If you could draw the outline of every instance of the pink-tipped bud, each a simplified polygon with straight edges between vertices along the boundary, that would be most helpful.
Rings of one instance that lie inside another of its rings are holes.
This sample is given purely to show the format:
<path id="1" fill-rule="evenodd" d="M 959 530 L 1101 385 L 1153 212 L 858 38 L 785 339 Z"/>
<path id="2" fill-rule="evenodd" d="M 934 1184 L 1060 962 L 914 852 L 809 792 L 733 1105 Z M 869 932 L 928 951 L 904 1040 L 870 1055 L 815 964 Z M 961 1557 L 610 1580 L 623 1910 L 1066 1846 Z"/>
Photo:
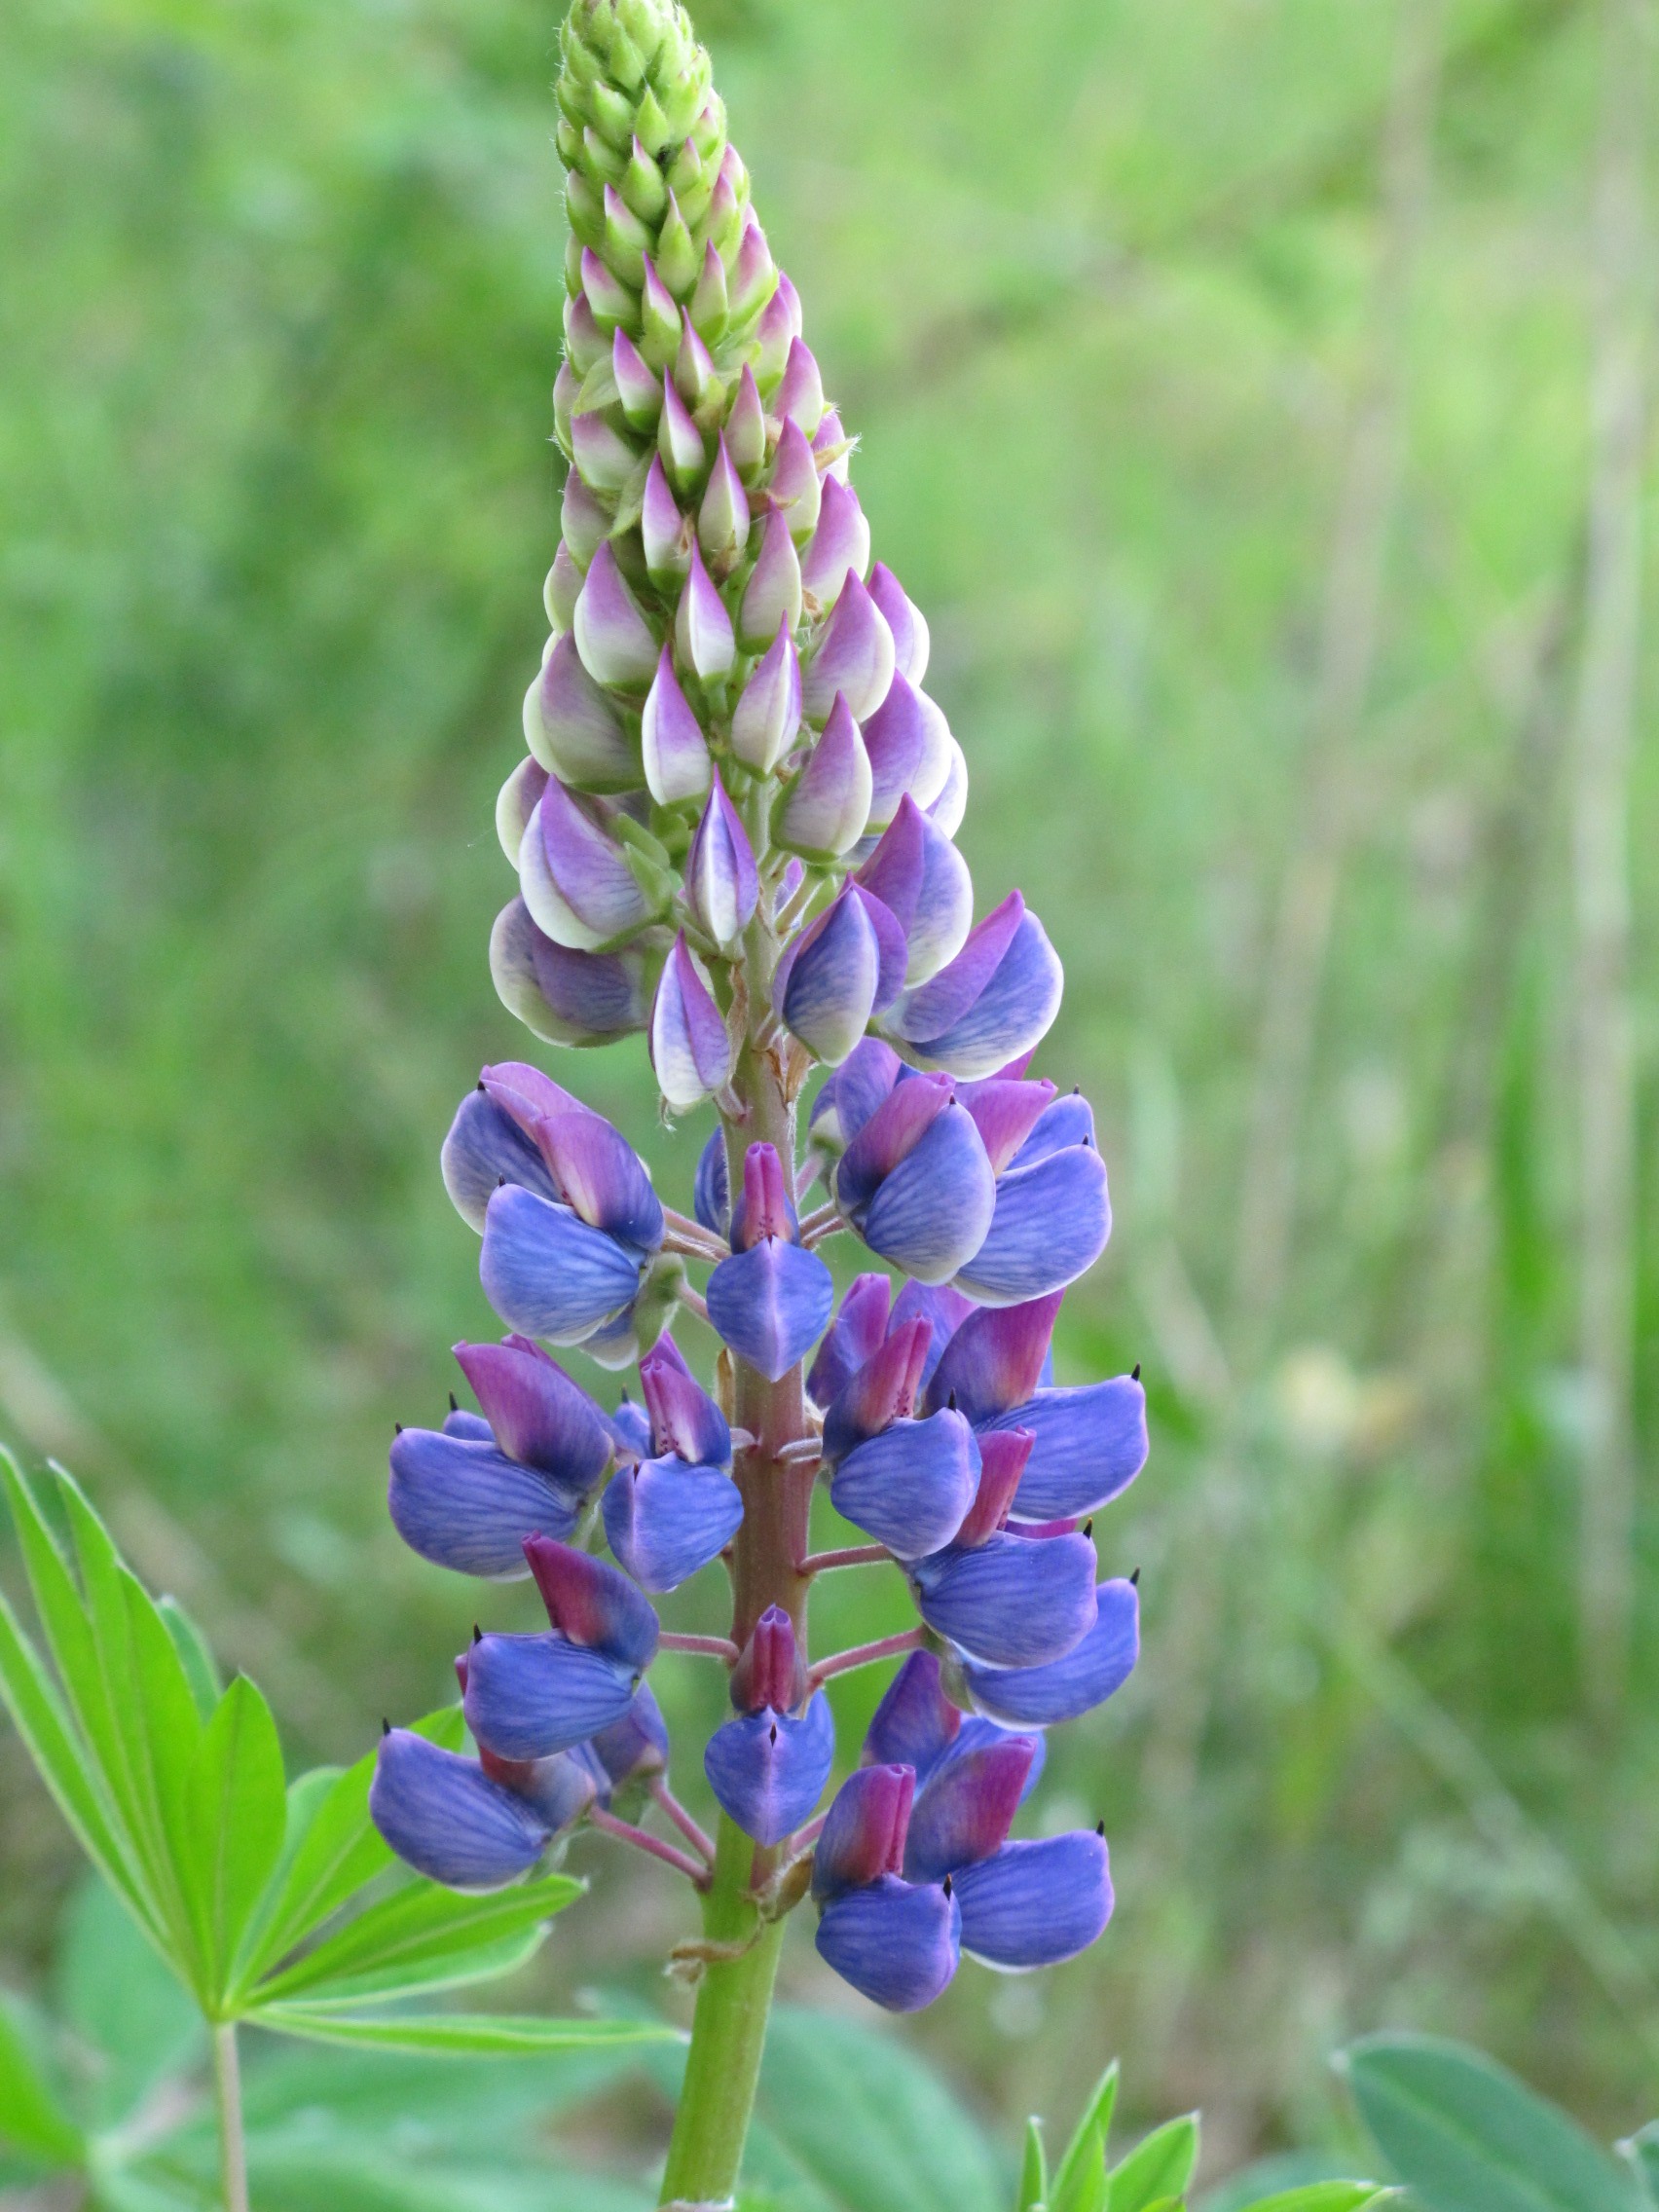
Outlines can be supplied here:
<path id="1" fill-rule="evenodd" d="M 647 789 L 659 805 L 671 806 L 700 799 L 709 791 L 712 765 L 704 733 L 676 678 L 671 647 L 664 645 L 644 709 L 641 729 L 644 772 Z"/>
<path id="2" fill-rule="evenodd" d="M 675 619 L 675 640 L 681 659 L 706 682 L 727 674 L 735 656 L 735 639 L 730 617 L 702 559 L 699 548 L 693 545 L 688 576 L 682 587 Z"/>
<path id="3" fill-rule="evenodd" d="M 774 401 L 774 413 L 794 422 L 809 441 L 817 432 L 826 410 L 822 379 L 815 357 L 800 338 L 792 343 L 783 377 Z"/>
<path id="4" fill-rule="evenodd" d="M 747 543 L 750 526 L 749 498 L 722 435 L 718 439 L 716 457 L 698 514 L 698 536 L 704 555 L 724 573 L 728 571 Z"/>
<path id="5" fill-rule="evenodd" d="M 797 423 L 787 419 L 780 434 L 772 473 L 765 490 L 775 505 L 783 512 L 797 545 L 809 538 L 819 519 L 823 493 L 822 481 L 808 440 Z"/>
<path id="6" fill-rule="evenodd" d="M 759 554 L 746 585 L 739 612 L 739 632 L 747 647 L 757 648 L 774 639 L 781 628 L 793 631 L 801 619 L 803 600 L 801 567 L 784 515 L 775 509 L 767 515 L 762 530 Z"/>
<path id="7" fill-rule="evenodd" d="M 657 434 L 658 452 L 675 491 L 682 497 L 695 488 L 703 476 L 707 456 L 703 438 L 673 383 L 665 375 L 662 387 L 662 406 Z"/>
<path id="8" fill-rule="evenodd" d="M 724 432 L 728 451 L 747 484 L 755 479 L 765 458 L 766 442 L 765 419 L 753 370 L 745 363 L 727 420 Z"/>
<path id="9" fill-rule="evenodd" d="M 779 1713 L 793 1713 L 806 1695 L 806 1667 L 795 1639 L 788 1612 L 773 1604 L 762 1613 L 730 1675 L 730 1692 L 733 1705 L 739 1712 L 752 1713 L 769 1709 Z"/>
<path id="10" fill-rule="evenodd" d="M 693 527 L 677 504 L 659 455 L 653 456 L 643 495 L 641 529 L 647 570 L 656 586 L 666 589 L 689 571 Z"/>
<path id="11" fill-rule="evenodd" d="M 739 760 L 758 774 L 768 774 L 793 744 L 801 722 L 801 682 L 798 658 L 793 637 L 787 629 L 780 628 L 773 643 L 753 671 L 732 714 L 732 747 Z"/>
<path id="12" fill-rule="evenodd" d="M 837 694 L 822 735 L 801 770 L 780 799 L 773 822 L 778 842 L 806 858 L 828 862 L 849 851 L 865 830 L 872 793 L 870 765 L 859 728 L 844 697 Z"/>
<path id="13" fill-rule="evenodd" d="M 748 1249 L 770 1238 L 792 1243 L 798 1235 L 797 1217 L 787 1187 L 783 1164 L 773 1145 L 762 1142 L 751 1145 L 745 1154 L 743 1194 L 733 1217 L 732 1235 L 733 1248 Z"/>
<path id="14" fill-rule="evenodd" d="M 801 566 L 803 589 L 822 610 L 837 601 L 849 572 L 862 578 L 869 558 L 870 531 L 855 493 L 831 476 L 823 484 L 820 517 Z"/>

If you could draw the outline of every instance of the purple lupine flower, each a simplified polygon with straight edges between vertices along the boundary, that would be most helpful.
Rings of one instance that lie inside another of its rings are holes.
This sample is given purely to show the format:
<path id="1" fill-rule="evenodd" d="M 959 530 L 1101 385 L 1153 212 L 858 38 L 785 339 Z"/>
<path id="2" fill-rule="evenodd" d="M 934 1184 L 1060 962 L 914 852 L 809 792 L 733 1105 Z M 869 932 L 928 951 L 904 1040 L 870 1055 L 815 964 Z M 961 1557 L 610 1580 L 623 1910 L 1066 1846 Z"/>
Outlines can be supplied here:
<path id="1" fill-rule="evenodd" d="M 545 1352 L 526 1338 L 513 1336 L 498 1346 L 458 1344 L 454 1353 L 478 1396 L 482 1417 L 452 1412 L 439 1431 L 400 1428 L 391 1449 L 388 1504 L 393 1523 L 412 1550 L 440 1566 L 491 1578 L 515 1578 L 529 1572 L 522 1546 L 528 1536 L 567 1537 L 614 1456 L 612 1439 L 601 1410 Z"/>
<path id="2" fill-rule="evenodd" d="M 1020 1304 L 1066 1286 L 1092 1266 L 1105 1247 L 1112 1227 L 1106 1169 L 1095 1144 L 1092 1112 L 1079 1094 L 1054 1100 L 1051 1084 L 991 1079 L 971 1088 L 966 1105 L 985 1142 L 997 1176 L 995 1207 L 983 1243 L 956 1275 L 957 1286 L 980 1304 L 998 1306 Z"/>
<path id="3" fill-rule="evenodd" d="M 751 1145 L 746 1158 L 741 1220 L 734 1211 L 731 1256 L 719 1262 L 709 1278 L 706 1295 L 710 1319 L 731 1350 L 769 1380 L 776 1381 L 801 1359 L 823 1330 L 833 1301 L 833 1282 L 824 1262 L 802 1247 L 793 1200 L 788 1196 L 781 1162 L 770 1144 Z"/>
<path id="4" fill-rule="evenodd" d="M 822 1908 L 815 1944 L 830 1967 L 872 2001 L 894 2011 L 912 2011 L 933 2003 L 952 1978 L 960 1957 L 961 1914 L 949 1882 L 906 1882 L 902 1871 L 916 1777 L 908 1765 L 863 1766 L 847 1778 L 832 1804 L 815 1854 L 813 1894 Z"/>
<path id="5" fill-rule="evenodd" d="M 850 880 L 826 909 L 791 944 L 774 974 L 773 1005 L 783 1022 L 816 1057 L 833 1066 L 854 1051 L 873 1014 L 889 1005 L 902 986 L 907 953 L 903 931 L 894 915 L 879 899 Z"/>
<path id="6" fill-rule="evenodd" d="M 490 944 L 490 974 L 502 1004 L 536 1036 L 553 1045 L 576 1047 L 604 1044 L 645 1027 L 647 1001 L 645 957 L 638 951 L 595 955 L 559 945 L 535 925 L 522 898 L 513 900 L 497 919 Z"/>
<path id="7" fill-rule="evenodd" d="M 522 1795 L 486 1775 L 478 1761 L 446 1751 L 411 1731 L 390 1729 L 383 1739 L 369 1794 L 370 1814 L 385 1840 L 401 1859 L 430 1878 L 461 1891 L 491 1891 L 522 1877 L 536 1862 L 552 1839 L 552 1828 Z"/>
<path id="8" fill-rule="evenodd" d="M 900 1559 L 915 1561 L 937 1553 L 951 1543 L 975 1497 L 980 1475 L 980 1451 L 968 1420 L 949 1407 L 919 1419 L 911 1418 L 932 1326 L 920 1318 L 891 1334 L 840 1387 L 826 1412 L 823 1444 L 824 1461 L 831 1468 L 830 1496 L 837 1511 Z"/>
<path id="9" fill-rule="evenodd" d="M 639 1367 L 649 1414 L 651 1456 L 619 1468 L 605 1490 L 603 1520 L 612 1554 L 641 1589 L 653 1594 L 674 1590 L 720 1554 L 743 1520 L 743 1500 L 729 1475 L 732 1448 L 729 1428 L 719 1408 L 692 1379 L 670 1337 L 664 1335 Z"/>
<path id="10" fill-rule="evenodd" d="M 788 1613 L 775 1605 L 762 1614 L 731 1676 L 731 1692 L 740 1715 L 718 1728 L 704 1753 L 707 1779 L 723 1810 L 762 1847 L 778 1844 L 811 1816 L 829 1779 L 834 1755 L 834 1730 L 829 1703 L 822 1691 L 806 1696 L 806 1678 Z"/>
<path id="11" fill-rule="evenodd" d="M 972 926 L 973 889 L 967 866 L 948 837 L 924 813 L 908 791 L 900 795 L 890 821 L 857 873 L 860 884 L 884 902 L 899 923 L 906 942 L 905 984 L 912 987 L 925 982 L 960 953 Z M 877 819 L 873 802 L 870 818 Z"/>
<path id="12" fill-rule="evenodd" d="M 828 1179 L 835 1209 L 868 1247 L 918 1280 L 937 1284 L 950 1279 L 981 1248 L 993 1225 L 996 1191 L 992 1165 L 973 1117 L 957 1100 L 954 1081 L 943 1073 L 924 1076 L 903 1067 L 890 1048 L 874 1038 L 861 1043 L 820 1093 L 813 1115 L 813 1132 L 825 1150 L 837 1141 L 843 1148 Z"/>
<path id="13" fill-rule="evenodd" d="M 479 1744 L 504 1759 L 533 1760 L 570 1749 L 627 1714 L 657 1647 L 658 1628 L 653 1608 L 626 1575 L 590 1556 L 545 1538 L 531 1537 L 524 1549 L 552 1624 L 547 1632 L 481 1636 L 467 1652 L 464 1709 L 468 1725 Z"/>
<path id="14" fill-rule="evenodd" d="M 725 1019 L 715 998 L 708 971 L 691 950 L 682 931 L 676 939 L 665 963 L 651 1010 L 649 1032 L 651 1060 L 667 1109 L 672 1114 L 685 1114 L 728 1086 L 733 1070 L 733 1051 Z"/>
<path id="15" fill-rule="evenodd" d="M 943 1068 L 965 1079 L 988 1076 L 1042 1040 L 1058 1011 L 1063 978 L 1060 964 L 1040 924 L 1016 890 L 971 932 L 956 957 L 926 981 L 903 994 L 883 1019 L 883 1030 L 921 1066 Z"/>

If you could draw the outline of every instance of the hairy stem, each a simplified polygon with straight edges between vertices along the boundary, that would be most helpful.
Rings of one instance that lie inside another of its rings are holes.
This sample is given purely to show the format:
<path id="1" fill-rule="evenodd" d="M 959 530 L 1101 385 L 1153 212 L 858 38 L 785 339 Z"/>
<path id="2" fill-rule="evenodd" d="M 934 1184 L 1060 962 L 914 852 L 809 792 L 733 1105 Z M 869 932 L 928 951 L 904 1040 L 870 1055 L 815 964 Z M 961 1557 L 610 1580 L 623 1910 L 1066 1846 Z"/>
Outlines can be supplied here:
<path id="1" fill-rule="evenodd" d="M 212 2055 L 224 2212 L 248 2212 L 249 2205 L 237 2029 L 233 2020 L 215 2023 L 212 2033 Z"/>

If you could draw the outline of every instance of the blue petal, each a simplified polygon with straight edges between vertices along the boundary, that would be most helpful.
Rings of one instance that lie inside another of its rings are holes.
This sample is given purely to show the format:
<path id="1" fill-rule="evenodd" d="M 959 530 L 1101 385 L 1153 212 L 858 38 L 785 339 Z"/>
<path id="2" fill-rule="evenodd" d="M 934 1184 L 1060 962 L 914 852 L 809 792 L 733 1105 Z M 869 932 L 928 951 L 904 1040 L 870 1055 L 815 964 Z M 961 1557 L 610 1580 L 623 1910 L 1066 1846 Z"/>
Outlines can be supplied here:
<path id="1" fill-rule="evenodd" d="M 777 1381 L 802 1358 L 825 1328 L 833 1303 L 833 1281 L 824 1261 L 800 1247 L 772 1238 L 720 1262 L 708 1280 L 706 1296 L 711 1322 L 733 1351 L 769 1381 Z"/>
<path id="2" fill-rule="evenodd" d="M 729 1232 L 731 1204 L 729 1170 L 723 1129 L 717 1125 L 702 1149 L 695 1173 L 693 1189 L 693 1208 L 695 1217 L 702 1226 L 718 1235 L 726 1236 Z"/>
<path id="3" fill-rule="evenodd" d="M 608 1539 L 615 1558 L 644 1591 L 658 1593 L 674 1590 L 720 1554 L 743 1519 L 743 1500 L 734 1483 L 717 1467 L 688 1464 L 672 1455 L 618 1470 L 605 1490 L 602 1511 Z"/>
<path id="4" fill-rule="evenodd" d="M 636 1401 L 624 1396 L 610 1419 L 610 1427 L 619 1447 L 639 1457 L 648 1456 L 652 1449 L 650 1422 L 646 1410 Z"/>
<path id="5" fill-rule="evenodd" d="M 487 1635 L 473 1643 L 467 1656 L 464 1714 L 475 1739 L 504 1759 L 534 1760 L 571 1748 L 625 1714 L 639 1686 L 638 1672 L 599 1651 L 570 1642 L 555 1631 L 527 1635 Z"/>
<path id="6" fill-rule="evenodd" d="M 383 1737 L 369 1794 L 369 1811 L 377 1829 L 395 1854 L 418 1871 L 452 1888 L 475 1891 L 497 1889 L 524 1875 L 550 1841 L 550 1829 L 526 1801 L 484 1774 L 477 1762 L 448 1751 L 410 1731 L 395 1730 Z"/>
<path id="7" fill-rule="evenodd" d="M 521 1186 L 550 1199 L 557 1198 L 556 1186 L 535 1145 L 511 1116 L 479 1086 L 462 1101 L 444 1142 L 440 1160 L 446 1188 L 459 1212 L 481 1233 L 490 1198 L 499 1184 Z"/>
<path id="8" fill-rule="evenodd" d="M 1073 1145 L 1095 1146 L 1095 1129 L 1092 1109 L 1079 1090 L 1053 1099 L 1039 1118 L 1030 1134 L 1009 1164 L 1014 1170 L 1028 1167 L 1058 1151 Z"/>
<path id="9" fill-rule="evenodd" d="M 991 1856 L 1006 1842 L 1012 1822 L 1021 1802 L 1040 1740 L 1036 1736 L 1008 1734 L 941 1762 L 916 1797 L 906 1837 L 903 1874 L 911 1881 L 937 1880 Z"/>
<path id="10" fill-rule="evenodd" d="M 767 1709 L 730 1720 L 716 1731 L 705 1751 L 705 1773 L 721 1809 L 748 1834 L 766 1847 L 779 1843 L 812 1815 L 829 1779 L 834 1756 L 834 1729 L 829 1702 L 821 1691 L 811 1699 L 803 1715 L 795 1717 Z"/>
<path id="11" fill-rule="evenodd" d="M 820 1408 L 827 1410 L 857 1370 L 874 1354 L 885 1336 L 891 1304 L 891 1286 L 885 1274 L 869 1273 L 858 1276 L 843 1293 L 834 1322 L 825 1337 L 807 1380 L 808 1394 Z"/>
<path id="12" fill-rule="evenodd" d="M 461 1408 L 454 1408 L 445 1418 L 442 1424 L 442 1432 L 445 1436 L 494 1444 L 494 1432 L 488 1420 L 481 1416 Z"/>
<path id="13" fill-rule="evenodd" d="M 1104 1250 L 1112 1223 L 1104 1161 L 1093 1148 L 1074 1145 L 1029 1166 L 1010 1168 L 996 1185 L 994 1212 L 983 1243 L 956 1274 L 956 1287 L 984 1304 L 999 1307 L 1024 1303 L 1065 1287 L 1089 1268 Z"/>
<path id="14" fill-rule="evenodd" d="M 981 1456 L 967 1420 L 948 1409 L 923 1420 L 901 1420 L 858 1447 L 838 1465 L 830 1484 L 831 1500 L 839 1514 L 902 1558 L 913 1560 L 943 1549 L 954 1535 L 975 1496 Z"/>
<path id="15" fill-rule="evenodd" d="M 1098 1586 L 1096 1623 L 1070 1652 L 1055 1663 L 1028 1669 L 1002 1669 L 970 1664 L 963 1669 L 967 1686 L 979 1713 L 1008 1727 L 1043 1726 L 1074 1719 L 1105 1701 L 1127 1679 L 1139 1656 L 1138 1599 L 1134 1586 L 1125 1580 L 1113 1580 Z"/>
<path id="16" fill-rule="evenodd" d="M 924 1785 L 937 1762 L 947 1756 L 965 1719 L 962 1714 L 943 1694 L 940 1661 L 934 1653 L 924 1650 L 910 1654 L 897 1673 L 878 1705 L 865 1738 L 864 1756 L 866 1763 L 907 1766 L 914 1770 L 918 1786 Z"/>
<path id="17" fill-rule="evenodd" d="M 914 1887 L 890 1874 L 868 1887 L 845 1891 L 826 1904 L 816 1936 L 817 1949 L 832 1970 L 874 2003 L 900 2013 L 917 2010 L 936 2000 L 955 1972 L 960 1953 L 960 1913 L 955 1898 L 939 1886 Z"/>
<path id="18" fill-rule="evenodd" d="M 507 1458 L 491 1442 L 427 1430 L 404 1429 L 391 1448 L 387 1502 L 392 1522 L 408 1546 L 427 1561 L 460 1572 L 498 1579 L 516 1579 L 528 1572 L 523 1550 L 524 1538 L 540 1532 L 563 1540 L 575 1526 L 577 1502 L 543 1475 Z"/>
<path id="19" fill-rule="evenodd" d="M 919 1610 L 927 1624 L 978 1661 L 1000 1667 L 1028 1668 L 1058 1661 L 1084 1638 L 1095 1618 L 1095 1556 L 1089 1539 L 1076 1534 L 1031 1539 L 1003 1533 L 975 1548 L 952 1547 L 915 1565 L 909 1569 Z"/>
<path id="20" fill-rule="evenodd" d="M 1038 919 L 1027 910 L 1002 961 L 972 1005 L 950 1027 L 938 1035 L 913 1040 L 913 1055 L 923 1066 L 945 1067 L 964 1079 L 985 1079 L 1040 1043 L 1058 1011 L 1063 983 L 1062 968 Z"/>
<path id="21" fill-rule="evenodd" d="M 603 1231 L 592 1228 L 566 1207 L 510 1185 L 496 1192 L 488 1206 L 480 1267 L 481 1284 L 498 1313 L 513 1330 L 558 1343 L 577 1343 L 629 1307 L 639 1288 L 639 1263 Z"/>
<path id="22" fill-rule="evenodd" d="M 1083 1830 L 1042 1839 L 1006 1844 L 992 1858 L 963 1868 L 952 1880 L 960 1909 L 962 1949 L 987 1964 L 1014 1972 L 1051 1966 L 1077 1955 L 1099 1937 L 1110 1917 L 1114 1903 L 1106 1843 L 1102 1837 Z"/>
<path id="23" fill-rule="evenodd" d="M 499 1779 L 529 1805 L 554 1835 L 573 1825 L 602 1793 L 604 1779 L 584 1746 L 571 1750 L 519 1765 L 504 1761 L 497 1762 L 504 1770 Z"/>
<path id="24" fill-rule="evenodd" d="M 1040 1390 L 1023 1405 L 994 1419 L 987 1427 L 1029 1429 L 1036 1440 L 1014 1501 L 1014 1517 L 1033 1523 L 1083 1517 L 1120 1494 L 1143 1468 L 1148 1451 L 1144 1388 L 1132 1377 L 1119 1377 L 1088 1386 Z"/>
<path id="25" fill-rule="evenodd" d="M 622 1718 L 597 1731 L 587 1745 L 588 1755 L 597 1765 L 607 1793 L 644 1776 L 663 1771 L 667 1763 L 669 1741 L 667 1726 L 648 1683 L 643 1683 Z"/>
<path id="26" fill-rule="evenodd" d="M 965 1108 L 953 1102 L 939 1116 L 906 1158 L 883 1180 L 864 1215 L 858 1231 L 868 1247 L 914 1278 L 929 1284 L 942 1284 L 995 1235 L 995 1209 L 1001 1200 L 979 1131 Z"/>

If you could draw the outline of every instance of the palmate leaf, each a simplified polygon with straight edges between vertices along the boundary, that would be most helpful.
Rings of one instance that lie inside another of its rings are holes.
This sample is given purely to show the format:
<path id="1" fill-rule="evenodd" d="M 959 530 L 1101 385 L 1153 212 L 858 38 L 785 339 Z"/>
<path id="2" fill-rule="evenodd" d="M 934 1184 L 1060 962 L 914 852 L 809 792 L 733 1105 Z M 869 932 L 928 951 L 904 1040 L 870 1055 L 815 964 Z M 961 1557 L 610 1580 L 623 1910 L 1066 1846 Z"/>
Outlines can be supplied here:
<path id="1" fill-rule="evenodd" d="M 1384 2186 L 1372 2182 L 1338 2180 L 1310 2184 L 1260 2199 L 1243 2208 L 1243 2212 L 1358 2212 L 1393 2193 Z"/>
<path id="2" fill-rule="evenodd" d="M 187 1868 L 192 1905 L 209 1986 L 216 1993 L 227 1991 L 238 1947 L 280 1857 L 286 1822 L 285 1774 L 276 1726 L 264 1698 L 251 1682 L 240 1676 L 229 1685 L 200 1741 L 189 1775 L 190 1857 Z"/>
<path id="3" fill-rule="evenodd" d="M 684 2039 L 667 2024 L 629 2020 L 567 2019 L 460 2012 L 422 2016 L 410 2014 L 364 2015 L 276 2005 L 263 2009 L 257 2018 L 265 2029 L 309 2040 L 414 2053 L 523 2056 L 582 2049 L 599 2049 Z"/>
<path id="4" fill-rule="evenodd" d="M 1345 2055 L 1359 2115 L 1383 2155 L 1428 2212 L 1633 2212 L 1635 2197 L 1630 2179 L 1573 2120 L 1485 2055 L 1458 2045 L 1426 2037 L 1380 2036 L 1363 2040 Z"/>
<path id="5" fill-rule="evenodd" d="M 1033 2117 L 1028 2120 L 1024 2141 L 1020 2176 L 1016 2197 L 1015 2212 L 1037 2212 L 1037 2208 L 1046 2206 L 1049 2194 L 1049 2178 L 1040 2119 Z"/>
<path id="6" fill-rule="evenodd" d="M 33 2053 L 39 2043 L 39 2029 L 14 2002 L 0 1996 L 0 2150 L 21 2154 L 25 2160 L 50 2170 L 79 2166 L 85 2152 L 80 2131 L 60 2107 L 55 2092 L 38 2067 Z"/>
<path id="7" fill-rule="evenodd" d="M 1104 2177 L 1106 2155 L 1119 2088 L 1120 2071 L 1117 2059 L 1112 2061 L 1101 2077 L 1085 2107 L 1055 2175 L 1053 2187 L 1053 2212 L 1077 2212 L 1103 2192 L 1096 2191 L 1096 2176 Z"/>

